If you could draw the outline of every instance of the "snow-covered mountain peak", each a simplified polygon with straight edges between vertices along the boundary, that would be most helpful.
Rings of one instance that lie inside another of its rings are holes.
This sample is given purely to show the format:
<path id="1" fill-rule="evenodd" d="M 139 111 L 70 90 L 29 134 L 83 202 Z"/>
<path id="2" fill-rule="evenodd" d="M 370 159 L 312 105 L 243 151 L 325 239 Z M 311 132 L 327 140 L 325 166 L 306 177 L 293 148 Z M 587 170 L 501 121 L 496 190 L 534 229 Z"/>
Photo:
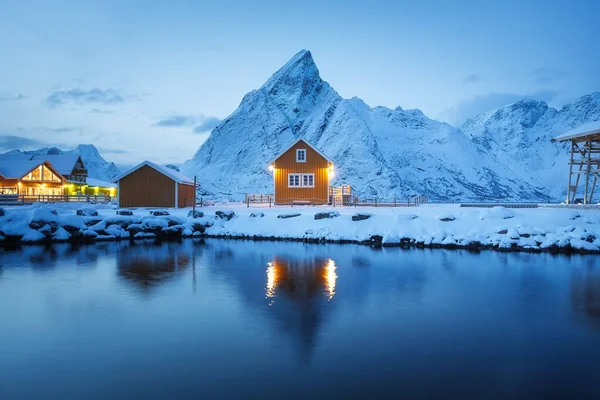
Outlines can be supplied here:
<path id="1" fill-rule="evenodd" d="M 588 94 L 581 97 L 574 102 L 566 105 L 561 108 L 560 113 L 563 118 L 565 125 L 572 128 L 576 127 L 586 122 L 591 122 L 600 120 L 600 92 L 594 92 L 589 94 Z"/>
<path id="2" fill-rule="evenodd" d="M 417 193 L 439 200 L 459 199 L 464 200 L 543 200 L 550 197 L 559 198 L 562 194 L 555 181 L 559 166 L 564 166 L 563 148 L 549 141 L 558 128 L 557 121 L 564 121 L 567 116 L 558 118 L 559 112 L 544 102 L 529 100 L 520 101 L 470 119 L 459 129 L 429 118 L 418 109 L 404 110 L 400 106 L 393 109 L 381 106 L 372 108 L 358 97 L 344 99 L 319 75 L 319 71 L 309 51 L 303 50 L 295 55 L 262 86 L 244 96 L 240 106 L 214 130 L 192 159 L 182 164 L 181 171 L 190 176 L 197 175 L 204 193 L 218 198 L 239 199 L 246 193 L 272 193 L 273 178 L 266 168 L 268 161 L 300 136 L 304 137 L 335 161 L 336 175 L 332 185 L 349 184 L 358 196 L 390 200 L 395 196 L 402 198 Z M 582 113 L 598 104 L 598 96 L 593 95 L 573 106 Z"/>
<path id="3" fill-rule="evenodd" d="M 93 158 L 95 159 L 102 158 L 98 150 L 94 145 L 90 144 L 80 144 L 74 150 L 76 153 L 83 157 L 85 157 L 89 159 Z"/>
<path id="4" fill-rule="evenodd" d="M 282 67 L 269 78 L 262 88 L 267 90 L 272 95 L 276 95 L 281 91 L 286 92 L 290 90 L 310 88 L 320 81 L 319 71 L 309 50 L 302 50 L 294 56 Z"/>

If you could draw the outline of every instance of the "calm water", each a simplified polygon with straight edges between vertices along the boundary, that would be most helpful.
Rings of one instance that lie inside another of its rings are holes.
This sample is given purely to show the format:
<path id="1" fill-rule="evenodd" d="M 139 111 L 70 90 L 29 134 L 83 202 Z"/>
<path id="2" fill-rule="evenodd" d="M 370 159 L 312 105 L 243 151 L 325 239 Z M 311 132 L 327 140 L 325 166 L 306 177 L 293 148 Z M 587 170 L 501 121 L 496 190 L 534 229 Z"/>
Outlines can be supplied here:
<path id="1" fill-rule="evenodd" d="M 461 251 L 382 249 L 348 245 L 306 245 L 297 243 L 237 242 L 220 240 L 188 241 L 178 244 L 139 243 L 132 245 L 109 243 L 75 249 L 67 245 L 25 248 L 17 252 L 0 252 L 0 398 L 241 398 L 288 398 L 445 397 L 528 397 L 539 395 L 594 397 L 600 396 L 600 265 L 598 257 L 484 252 L 479 255 Z"/>

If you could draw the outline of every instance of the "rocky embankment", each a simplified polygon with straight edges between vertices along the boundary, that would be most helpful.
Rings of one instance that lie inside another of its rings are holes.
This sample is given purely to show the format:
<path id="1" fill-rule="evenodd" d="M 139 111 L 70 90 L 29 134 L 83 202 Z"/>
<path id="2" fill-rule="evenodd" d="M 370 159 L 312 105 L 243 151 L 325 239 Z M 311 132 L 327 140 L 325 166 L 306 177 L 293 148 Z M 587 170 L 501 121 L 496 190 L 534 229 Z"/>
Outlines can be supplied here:
<path id="1" fill-rule="evenodd" d="M 460 209 L 450 206 L 437 206 L 406 210 L 381 209 L 359 210 L 350 208 L 335 210 L 306 208 L 253 210 L 244 208 L 233 210 L 208 209 L 192 211 L 180 210 L 103 210 L 101 216 L 95 208 L 84 208 L 59 212 L 50 206 L 22 209 L 0 210 L 0 242 L 5 248 L 26 244 L 61 242 L 86 243 L 127 240 L 152 239 L 159 241 L 171 241 L 191 237 L 207 237 L 252 240 L 300 241 L 310 243 L 351 243 L 368 245 L 375 247 L 433 248 L 510 251 L 572 253 L 600 253 L 600 218 L 595 212 L 566 210 L 526 210 L 515 212 L 501 206 L 484 210 Z"/>

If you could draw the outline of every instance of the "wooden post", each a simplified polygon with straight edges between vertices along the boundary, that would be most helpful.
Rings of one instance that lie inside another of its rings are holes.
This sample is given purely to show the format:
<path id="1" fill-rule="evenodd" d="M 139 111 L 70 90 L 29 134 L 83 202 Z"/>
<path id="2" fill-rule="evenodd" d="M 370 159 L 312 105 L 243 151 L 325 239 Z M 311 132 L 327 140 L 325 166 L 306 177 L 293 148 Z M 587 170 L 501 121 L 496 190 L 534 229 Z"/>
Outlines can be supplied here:
<path id="1" fill-rule="evenodd" d="M 197 178 L 198 177 L 194 176 L 194 191 L 193 208 L 192 216 L 193 218 L 195 217 L 196 201 L 196 195 L 197 197 L 196 190 Z"/>
<path id="2" fill-rule="evenodd" d="M 377 198 L 375 198 L 375 206 L 377 209 Z"/>
<path id="3" fill-rule="evenodd" d="M 591 148 L 592 144 L 591 140 L 586 141 L 587 153 L 586 172 L 585 191 L 584 200 L 584 204 L 588 204 L 589 202 L 588 196 L 589 192 L 589 177 L 591 169 Z"/>
<path id="4" fill-rule="evenodd" d="M 574 149 L 574 141 L 571 141 L 571 149 L 570 154 L 569 171 L 568 186 L 566 204 L 570 204 L 571 200 L 571 195 L 572 175 L 573 169 Z"/>
<path id="5" fill-rule="evenodd" d="M 269 193 L 268 197 L 269 203 L 269 208 L 271 208 L 271 196 Z"/>
<path id="6" fill-rule="evenodd" d="M 394 207 L 398 206 L 397 205 L 396 195 L 394 195 Z"/>
<path id="7" fill-rule="evenodd" d="M 249 206 L 250 198 L 248 194 L 246 194 L 246 198 L 247 208 L 249 208 Z"/>

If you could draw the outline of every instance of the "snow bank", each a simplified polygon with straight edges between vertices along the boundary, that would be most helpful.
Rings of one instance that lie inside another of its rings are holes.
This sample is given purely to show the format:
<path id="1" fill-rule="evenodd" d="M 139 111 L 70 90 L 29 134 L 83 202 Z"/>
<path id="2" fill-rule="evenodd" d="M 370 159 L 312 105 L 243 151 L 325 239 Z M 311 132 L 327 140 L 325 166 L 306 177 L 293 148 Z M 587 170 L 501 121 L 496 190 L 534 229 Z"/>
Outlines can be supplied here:
<path id="1" fill-rule="evenodd" d="M 115 210 L 98 208 L 98 216 L 79 216 L 73 208 L 26 206 L 5 208 L 5 215 L 0 217 L 0 241 L 19 239 L 24 242 L 75 240 L 86 242 L 145 238 L 170 239 L 194 236 L 227 237 L 253 239 L 299 240 L 312 242 L 329 241 L 362 243 L 379 246 L 467 248 L 491 248 L 503 250 L 600 252 L 600 219 L 597 211 L 552 208 L 510 209 L 499 207 L 483 210 L 475 208 L 461 208 L 457 205 L 425 205 L 410 208 L 338 207 L 247 207 L 229 204 L 227 209 L 216 207 L 203 207 L 195 219 L 189 209 L 168 209 L 170 215 L 156 216 L 151 214 L 149 209 L 136 209 L 131 216 L 116 215 Z"/>

